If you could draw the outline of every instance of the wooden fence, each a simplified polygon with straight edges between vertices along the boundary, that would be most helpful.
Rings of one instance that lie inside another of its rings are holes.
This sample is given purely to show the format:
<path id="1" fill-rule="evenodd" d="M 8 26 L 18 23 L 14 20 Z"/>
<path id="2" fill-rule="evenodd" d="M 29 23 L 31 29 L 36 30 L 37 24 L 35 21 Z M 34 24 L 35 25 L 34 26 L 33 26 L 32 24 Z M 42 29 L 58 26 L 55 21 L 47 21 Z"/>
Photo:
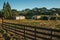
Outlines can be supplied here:
<path id="1" fill-rule="evenodd" d="M 4 21 L 3 26 L 2 28 L 8 32 L 10 32 L 15 33 L 12 35 L 16 35 L 16 37 L 20 36 L 24 38 L 26 40 L 60 40 L 60 30 L 47 28 L 39 27 L 26 25 L 19 24 L 9 23 L 5 22 Z"/>

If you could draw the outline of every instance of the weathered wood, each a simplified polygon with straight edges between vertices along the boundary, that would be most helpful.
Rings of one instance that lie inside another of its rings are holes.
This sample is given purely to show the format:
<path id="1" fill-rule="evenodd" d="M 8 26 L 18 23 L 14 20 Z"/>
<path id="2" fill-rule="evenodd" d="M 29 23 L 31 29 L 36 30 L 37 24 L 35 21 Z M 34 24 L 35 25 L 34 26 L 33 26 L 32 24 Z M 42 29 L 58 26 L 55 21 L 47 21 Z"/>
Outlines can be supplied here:
<path id="1" fill-rule="evenodd" d="M 20 24 L 8 23 L 4 22 L 3 26 L 4 26 L 3 30 L 4 29 L 16 34 L 18 37 L 19 35 L 24 37 L 24 39 L 28 38 L 34 40 L 42 39 L 47 40 L 53 40 L 54 37 L 58 39 L 55 40 L 60 39 L 60 30 L 48 28 L 37 27 L 35 26 L 24 25 Z M 56 32 L 58 34 L 52 34 Z"/>

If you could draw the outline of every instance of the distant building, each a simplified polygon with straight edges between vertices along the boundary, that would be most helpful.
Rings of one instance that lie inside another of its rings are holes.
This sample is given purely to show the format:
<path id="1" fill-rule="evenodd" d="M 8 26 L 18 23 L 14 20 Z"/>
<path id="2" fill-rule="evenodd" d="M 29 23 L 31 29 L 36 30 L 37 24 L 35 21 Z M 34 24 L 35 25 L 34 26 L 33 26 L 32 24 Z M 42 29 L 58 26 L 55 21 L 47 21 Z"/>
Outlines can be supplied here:
<path id="1" fill-rule="evenodd" d="M 59 15 L 60 14 L 56 13 L 52 15 L 59 16 Z"/>
<path id="2" fill-rule="evenodd" d="M 31 18 L 34 19 L 40 19 L 42 17 L 39 15 L 35 15 Z"/>
<path id="3" fill-rule="evenodd" d="M 25 19 L 25 16 L 16 16 L 16 20 L 23 19 Z"/>
<path id="4" fill-rule="evenodd" d="M 57 17 L 59 14 L 56 14 Z"/>

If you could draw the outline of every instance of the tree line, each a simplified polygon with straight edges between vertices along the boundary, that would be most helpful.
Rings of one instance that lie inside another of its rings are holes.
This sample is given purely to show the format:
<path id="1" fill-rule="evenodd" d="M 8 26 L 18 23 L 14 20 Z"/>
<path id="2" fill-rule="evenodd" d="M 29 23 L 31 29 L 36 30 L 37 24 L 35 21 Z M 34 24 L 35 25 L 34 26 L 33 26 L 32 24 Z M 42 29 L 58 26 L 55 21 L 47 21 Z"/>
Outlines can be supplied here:
<path id="1" fill-rule="evenodd" d="M 0 10 L 0 18 L 3 17 L 6 19 L 13 19 L 17 16 L 23 15 L 24 16 L 28 19 L 31 19 L 32 16 L 37 15 L 53 15 L 57 13 L 60 15 L 60 8 L 54 8 L 48 9 L 45 7 L 40 8 L 34 7 L 36 8 L 30 9 L 29 8 L 19 11 L 18 11 L 15 9 L 11 9 L 11 7 L 9 3 L 7 2 L 6 4 L 4 1 L 3 8 L 4 9 Z"/>

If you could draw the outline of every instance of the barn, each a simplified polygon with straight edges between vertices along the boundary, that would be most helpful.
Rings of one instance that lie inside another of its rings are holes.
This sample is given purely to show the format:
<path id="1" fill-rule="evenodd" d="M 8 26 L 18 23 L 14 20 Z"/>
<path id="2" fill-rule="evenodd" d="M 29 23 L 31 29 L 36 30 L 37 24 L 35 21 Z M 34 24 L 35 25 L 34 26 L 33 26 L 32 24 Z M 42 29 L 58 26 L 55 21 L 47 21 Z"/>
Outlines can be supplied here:
<path id="1" fill-rule="evenodd" d="M 16 18 L 16 20 L 25 19 L 25 16 L 16 16 L 15 20 Z"/>
<path id="2" fill-rule="evenodd" d="M 31 18 L 34 19 L 40 19 L 42 17 L 39 15 L 35 15 Z"/>

